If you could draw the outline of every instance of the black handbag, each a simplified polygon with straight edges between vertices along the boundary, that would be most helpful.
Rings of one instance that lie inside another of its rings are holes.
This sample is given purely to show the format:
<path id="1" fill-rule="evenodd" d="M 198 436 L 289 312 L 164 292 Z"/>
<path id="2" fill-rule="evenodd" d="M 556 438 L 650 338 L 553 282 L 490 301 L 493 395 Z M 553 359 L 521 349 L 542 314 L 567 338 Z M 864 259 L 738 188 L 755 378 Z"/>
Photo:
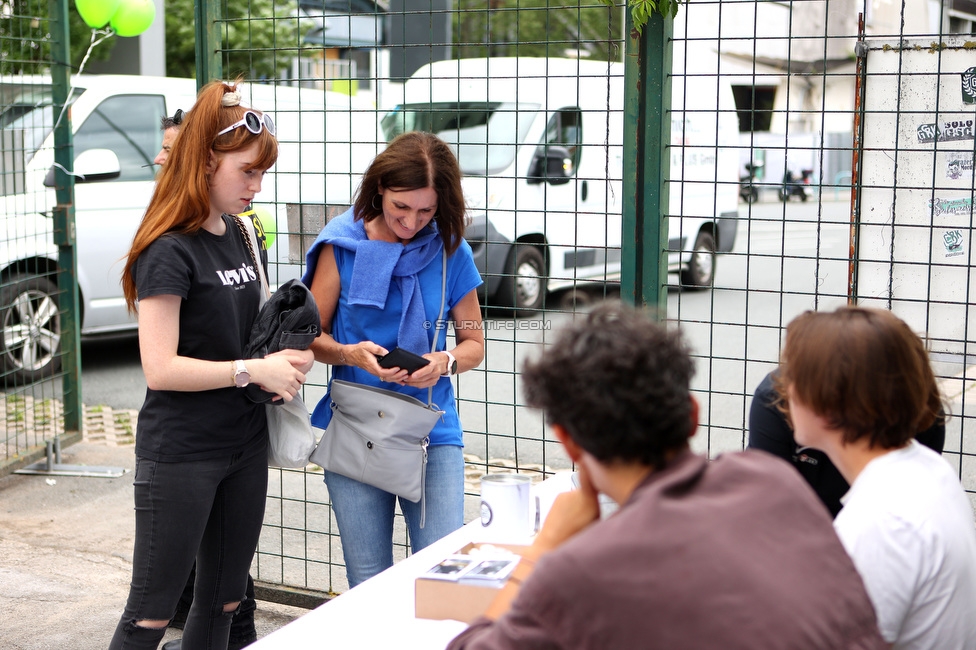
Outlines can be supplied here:
<path id="1" fill-rule="evenodd" d="M 303 469 L 309 462 L 309 457 L 316 447 L 315 436 L 311 426 L 309 412 L 299 391 L 289 403 L 282 400 L 275 402 L 270 401 L 274 396 L 254 385 L 255 392 L 247 396 L 254 402 L 264 402 L 269 433 L 268 464 L 272 467 Z M 268 315 L 268 311 L 280 308 L 280 301 L 271 302 L 268 298 L 269 288 L 261 260 L 256 256 L 257 243 L 253 228 L 247 228 L 242 217 L 237 215 L 236 220 L 262 283 L 261 310 L 255 324 L 263 323 L 267 325 L 271 322 L 277 323 L 279 327 L 257 327 L 251 332 L 252 337 L 268 335 L 268 340 L 252 341 L 252 353 L 262 356 L 270 352 L 271 339 L 276 339 L 274 346 L 285 347 L 282 340 L 283 330 L 290 331 L 299 327 L 286 316 L 282 319 L 279 315 Z M 293 345 L 301 340 L 307 348 L 315 337 L 308 328 L 303 328 L 299 336 L 285 336 L 285 340 Z M 304 307 L 308 299 L 317 316 L 318 311 L 310 294 L 299 293 Z M 317 335 L 318 328 L 317 324 L 314 329 Z"/>

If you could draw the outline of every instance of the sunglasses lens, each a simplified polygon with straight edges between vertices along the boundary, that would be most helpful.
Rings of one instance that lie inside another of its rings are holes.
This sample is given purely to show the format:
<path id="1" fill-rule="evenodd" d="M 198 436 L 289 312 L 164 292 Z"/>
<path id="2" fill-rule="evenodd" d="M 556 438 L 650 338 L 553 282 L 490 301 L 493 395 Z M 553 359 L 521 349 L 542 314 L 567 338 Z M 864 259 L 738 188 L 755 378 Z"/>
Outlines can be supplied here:
<path id="1" fill-rule="evenodd" d="M 185 114 L 182 109 L 177 109 L 172 118 L 173 123 L 178 126 L 182 123 Z"/>
<path id="2" fill-rule="evenodd" d="M 273 120 L 268 114 L 263 114 L 263 120 L 264 126 L 271 135 L 274 136 L 276 135 L 276 127 Z"/>
<path id="3" fill-rule="evenodd" d="M 261 130 L 261 122 L 259 117 L 256 113 L 249 111 L 244 114 L 245 126 L 252 134 L 259 134 Z"/>

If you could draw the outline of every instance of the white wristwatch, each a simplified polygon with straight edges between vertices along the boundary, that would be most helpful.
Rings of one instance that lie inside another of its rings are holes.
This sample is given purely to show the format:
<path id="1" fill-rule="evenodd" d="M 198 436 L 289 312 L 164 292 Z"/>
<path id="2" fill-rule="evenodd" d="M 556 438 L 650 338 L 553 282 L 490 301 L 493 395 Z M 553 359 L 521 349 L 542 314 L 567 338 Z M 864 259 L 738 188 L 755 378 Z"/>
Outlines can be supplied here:
<path id="1" fill-rule="evenodd" d="M 442 351 L 447 355 L 449 360 L 448 365 L 448 372 L 440 376 L 444 377 L 449 377 L 453 376 L 457 374 L 457 363 L 456 359 L 452 353 L 446 350 Z"/>
<path id="2" fill-rule="evenodd" d="M 234 363 L 235 368 L 234 377 L 235 386 L 239 388 L 245 388 L 250 382 L 250 375 L 243 360 L 236 360 Z"/>

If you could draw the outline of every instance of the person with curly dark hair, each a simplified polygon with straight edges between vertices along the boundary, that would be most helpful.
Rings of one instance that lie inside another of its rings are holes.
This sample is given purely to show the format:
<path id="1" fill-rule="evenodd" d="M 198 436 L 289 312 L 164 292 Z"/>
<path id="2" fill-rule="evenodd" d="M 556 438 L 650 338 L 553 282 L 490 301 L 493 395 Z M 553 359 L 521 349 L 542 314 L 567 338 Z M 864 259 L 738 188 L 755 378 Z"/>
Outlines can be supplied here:
<path id="1" fill-rule="evenodd" d="M 567 649 L 648 648 L 803 649 L 822 650 L 885 648 L 866 589 L 832 528 L 829 515 L 797 473 L 784 462 L 760 451 L 729 452 L 712 461 L 691 451 L 688 440 L 697 430 L 699 407 L 689 388 L 695 367 L 680 331 L 655 323 L 643 312 L 614 301 L 600 306 L 561 333 L 539 358 L 525 364 L 522 376 L 527 403 L 544 409 L 550 427 L 578 468 L 580 489 L 559 496 L 539 532 L 487 612 L 451 643 L 450 649 L 554 648 Z M 597 493 L 610 496 L 620 507 L 601 521 Z"/>

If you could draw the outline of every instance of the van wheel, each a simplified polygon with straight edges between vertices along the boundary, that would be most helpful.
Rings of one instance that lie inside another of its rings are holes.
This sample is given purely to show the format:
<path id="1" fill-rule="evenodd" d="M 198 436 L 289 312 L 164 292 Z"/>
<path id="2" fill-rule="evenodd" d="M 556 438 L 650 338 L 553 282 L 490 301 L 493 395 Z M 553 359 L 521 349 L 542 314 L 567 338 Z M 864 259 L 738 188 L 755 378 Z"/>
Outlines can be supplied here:
<path id="1" fill-rule="evenodd" d="M 506 263 L 505 274 L 500 283 L 498 291 L 498 301 L 501 306 L 513 308 L 515 315 L 526 315 L 542 308 L 546 293 L 546 282 L 545 262 L 542 254 L 538 248 L 531 244 L 515 243 Z"/>
<path id="2" fill-rule="evenodd" d="M 697 237 L 693 252 L 687 268 L 681 271 L 681 283 L 683 287 L 706 288 L 713 285 L 716 264 L 716 245 L 713 235 L 706 231 L 700 231 Z"/>
<path id="3" fill-rule="evenodd" d="M 60 366 L 59 348 L 61 335 L 60 318 L 57 296 L 57 286 L 49 279 L 43 276 L 13 275 L 0 291 L 0 326 L 2 330 L 2 343 L 0 347 L 3 368 L 19 383 L 31 383 L 54 374 Z"/>

